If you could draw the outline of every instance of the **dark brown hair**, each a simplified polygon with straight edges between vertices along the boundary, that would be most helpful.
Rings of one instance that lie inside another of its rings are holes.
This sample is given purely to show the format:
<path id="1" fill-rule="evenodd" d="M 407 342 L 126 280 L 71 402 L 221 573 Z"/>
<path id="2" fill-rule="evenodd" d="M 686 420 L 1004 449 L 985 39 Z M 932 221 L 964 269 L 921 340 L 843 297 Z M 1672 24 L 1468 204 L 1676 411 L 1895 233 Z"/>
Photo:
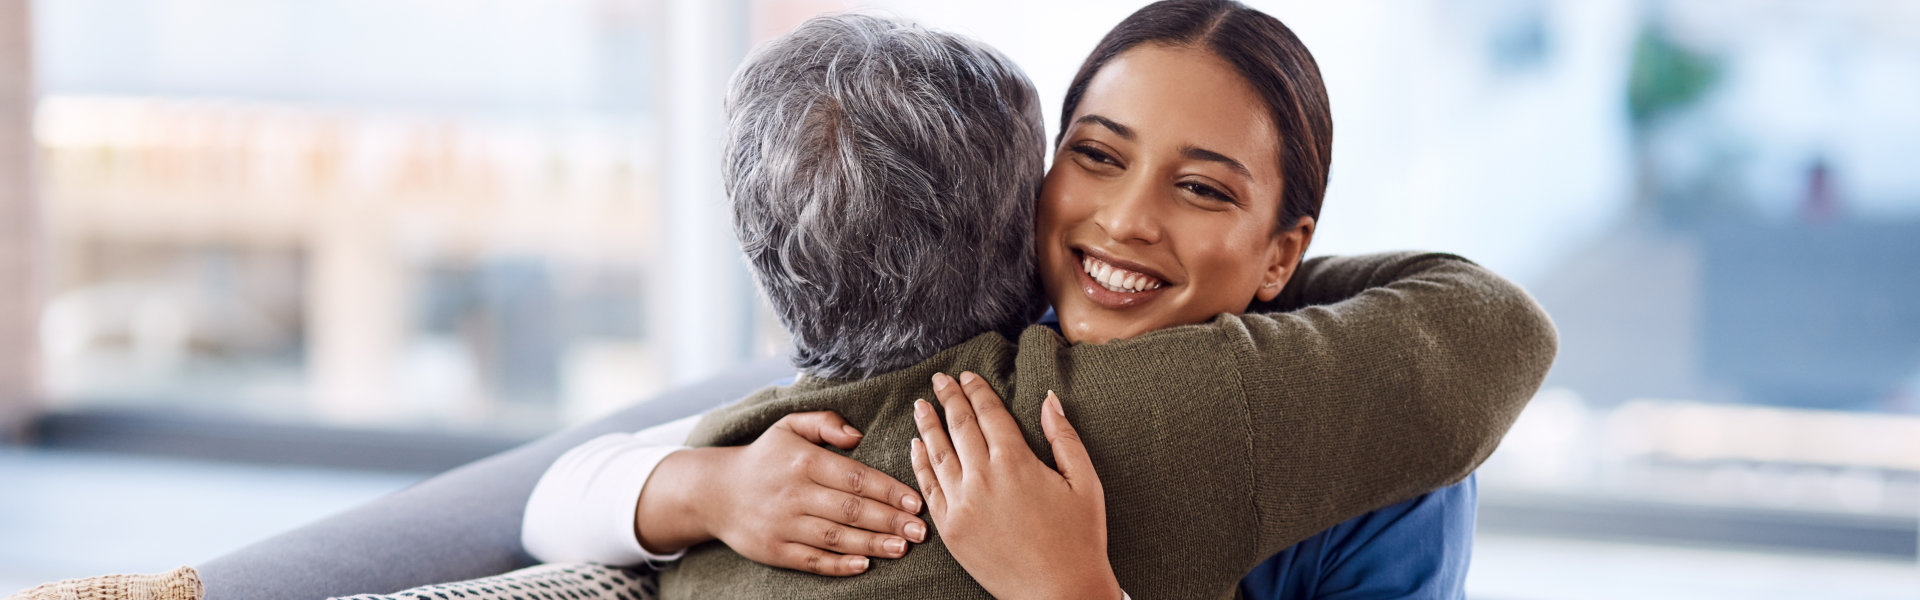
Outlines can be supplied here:
<path id="1" fill-rule="evenodd" d="M 1317 64 L 1304 45 L 1283 23 L 1271 16 L 1231 0 L 1163 0 L 1138 10 L 1113 28 L 1092 51 L 1071 82 L 1063 104 L 1056 146 L 1060 143 L 1092 77 L 1117 55 L 1142 44 L 1162 44 L 1206 49 L 1227 62 L 1264 100 L 1278 134 L 1283 191 L 1279 227 L 1290 228 L 1303 216 L 1318 218 L 1327 183 L 1331 160 L 1332 122 L 1328 98 Z"/>

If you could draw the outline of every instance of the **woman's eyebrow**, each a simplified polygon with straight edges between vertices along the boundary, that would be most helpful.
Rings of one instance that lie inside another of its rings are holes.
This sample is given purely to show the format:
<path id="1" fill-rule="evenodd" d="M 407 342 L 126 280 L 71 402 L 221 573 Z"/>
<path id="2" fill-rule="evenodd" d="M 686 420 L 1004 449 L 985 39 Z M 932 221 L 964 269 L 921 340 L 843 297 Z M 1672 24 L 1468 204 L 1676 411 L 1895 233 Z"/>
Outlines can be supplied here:
<path id="1" fill-rule="evenodd" d="M 1127 141 L 1134 141 L 1136 137 L 1132 129 L 1103 116 L 1092 114 L 1088 114 L 1080 117 L 1074 121 L 1075 126 L 1089 123 L 1101 125 Z"/>
<path id="2" fill-rule="evenodd" d="M 1182 148 L 1182 156 L 1189 159 L 1220 163 L 1249 179 L 1253 178 L 1250 171 L 1243 163 L 1220 153 L 1190 145 Z M 1097 114 L 1086 114 L 1073 121 L 1075 125 L 1096 124 L 1108 129 L 1126 141 L 1134 141 L 1136 137 L 1134 131 L 1129 127 Z"/>
<path id="3" fill-rule="evenodd" d="M 1189 159 L 1221 163 L 1247 178 L 1252 179 L 1250 171 L 1244 164 L 1220 153 L 1193 146 L 1184 146 L 1181 151 L 1182 156 Z"/>

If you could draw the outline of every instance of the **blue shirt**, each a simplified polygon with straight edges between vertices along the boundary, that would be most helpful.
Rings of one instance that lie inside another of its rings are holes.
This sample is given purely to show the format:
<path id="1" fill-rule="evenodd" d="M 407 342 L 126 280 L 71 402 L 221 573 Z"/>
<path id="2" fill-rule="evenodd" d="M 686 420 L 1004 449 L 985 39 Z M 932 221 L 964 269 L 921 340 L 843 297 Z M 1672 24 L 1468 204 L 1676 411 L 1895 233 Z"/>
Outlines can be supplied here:
<path id="1" fill-rule="evenodd" d="M 1368 513 L 1325 530 L 1265 560 L 1241 581 L 1240 590 L 1247 599 L 1359 599 L 1385 598 L 1464 599 L 1464 583 L 1471 553 L 1477 498 L 1476 476 L 1470 475 L 1464 481 L 1417 498 Z"/>
<path id="2" fill-rule="evenodd" d="M 1321 532 L 1265 560 L 1239 583 L 1244 598 L 1273 600 L 1406 598 L 1429 599 L 1464 599 L 1464 581 L 1470 559 L 1477 502 L 1476 476 L 1471 475 L 1460 483 L 1359 516 Z M 1057 316 L 1049 309 L 1040 322 L 1058 330 Z"/>

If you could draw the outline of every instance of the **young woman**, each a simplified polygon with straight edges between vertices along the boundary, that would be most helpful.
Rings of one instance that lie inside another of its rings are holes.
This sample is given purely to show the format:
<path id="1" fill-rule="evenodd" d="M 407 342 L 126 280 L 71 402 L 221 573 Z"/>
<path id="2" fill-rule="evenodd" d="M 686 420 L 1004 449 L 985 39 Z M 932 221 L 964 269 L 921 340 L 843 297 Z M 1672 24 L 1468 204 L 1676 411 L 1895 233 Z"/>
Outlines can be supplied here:
<path id="1" fill-rule="evenodd" d="M 1312 238 L 1327 176 L 1332 121 L 1314 61 L 1278 20 L 1231 2 L 1165 2 L 1141 9 L 1102 39 L 1073 80 L 1060 113 L 1062 126 L 1035 219 L 1040 272 L 1063 335 L 1074 343 L 1101 343 L 1242 311 L 1276 299 Z M 945 543 L 970 574 L 1003 599 L 1025 590 L 1108 590 L 1116 588 L 1104 543 L 1107 519 L 1098 476 L 1073 436 L 1054 447 L 1058 473 L 1017 444 L 975 466 L 958 451 L 934 411 L 925 411 L 914 449 L 914 473 Z M 1461 597 L 1472 526 L 1472 481 L 1337 526 L 1265 562 L 1241 586 L 1248 597 Z M 991 442 L 990 429 L 1015 427 L 1004 411 L 972 411 L 974 404 L 1000 405 L 1001 399 L 985 385 L 947 385 L 937 391 L 948 418 L 979 421 L 974 443 Z M 927 447 L 953 459 L 937 465 L 928 459 Z M 1059 581 L 1091 572 L 1094 581 Z M 1065 419 L 1046 422 L 1070 432 Z"/>

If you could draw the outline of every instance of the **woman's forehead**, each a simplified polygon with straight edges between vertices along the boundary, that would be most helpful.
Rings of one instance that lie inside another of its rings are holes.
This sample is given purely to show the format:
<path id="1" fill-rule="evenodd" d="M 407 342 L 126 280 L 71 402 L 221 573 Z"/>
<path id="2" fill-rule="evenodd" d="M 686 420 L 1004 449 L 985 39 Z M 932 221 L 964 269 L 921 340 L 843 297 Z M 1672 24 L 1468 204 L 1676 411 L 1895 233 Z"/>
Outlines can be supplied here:
<path id="1" fill-rule="evenodd" d="M 1211 53 L 1197 48 L 1151 44 L 1133 48 L 1114 57 L 1090 80 L 1074 118 L 1096 115 L 1128 128 L 1142 144 L 1198 147 L 1238 158 L 1259 176 L 1278 177 L 1278 137 L 1268 109 L 1261 97 L 1228 63 Z"/>

